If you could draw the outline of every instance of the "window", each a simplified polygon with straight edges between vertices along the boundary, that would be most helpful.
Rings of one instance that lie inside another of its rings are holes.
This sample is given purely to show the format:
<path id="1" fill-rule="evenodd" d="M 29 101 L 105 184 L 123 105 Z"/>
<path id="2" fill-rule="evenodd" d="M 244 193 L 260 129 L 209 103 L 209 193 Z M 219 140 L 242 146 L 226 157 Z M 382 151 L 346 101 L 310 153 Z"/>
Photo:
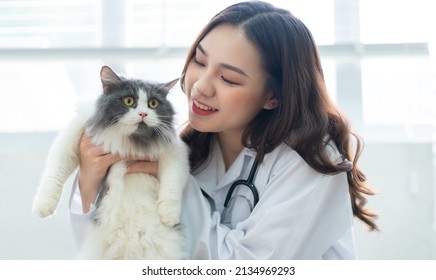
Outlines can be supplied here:
<path id="1" fill-rule="evenodd" d="M 4 61 L 0 66 L 1 77 L 8 77 L 3 84 L 11 96 L 23 95 L 26 111 L 32 108 L 45 108 L 46 115 L 37 114 L 30 123 L 24 116 L 15 118 L 15 123 L 1 123 L 0 131 L 59 129 L 70 116 L 77 102 L 83 99 L 94 98 L 99 92 L 98 72 L 101 65 L 109 64 L 118 70 L 129 75 L 141 74 L 151 78 L 166 80 L 178 75 L 183 63 L 186 50 L 204 24 L 220 9 L 237 1 L 152 0 L 70 1 L 13 1 L 1 0 L 0 5 L 0 56 Z M 309 27 L 320 47 L 326 78 L 330 93 L 351 116 L 354 121 L 366 125 L 432 124 L 434 120 L 431 109 L 434 102 L 434 73 L 431 77 L 431 61 L 428 54 L 429 43 L 435 40 L 430 29 L 433 24 L 429 0 L 407 1 L 377 0 L 359 1 L 338 0 L 280 1 L 269 1 L 278 6 L 289 9 Z M 358 67 L 353 77 L 348 70 L 340 71 L 345 61 Z M 0 104 L 0 111 L 3 117 L 14 112 L 8 107 L 11 101 Z M 337 85 L 354 78 L 354 85 Z M 166 69 L 162 73 L 155 71 L 156 67 Z M 57 103 L 46 108 L 50 100 Z M 387 107 L 385 101 L 393 105 Z"/>

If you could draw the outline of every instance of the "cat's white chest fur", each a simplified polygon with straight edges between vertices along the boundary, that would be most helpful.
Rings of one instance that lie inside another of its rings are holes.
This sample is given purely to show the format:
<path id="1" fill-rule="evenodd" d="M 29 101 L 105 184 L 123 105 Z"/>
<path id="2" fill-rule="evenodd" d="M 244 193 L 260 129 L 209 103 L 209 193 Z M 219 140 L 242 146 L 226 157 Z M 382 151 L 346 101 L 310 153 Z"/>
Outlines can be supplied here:
<path id="1" fill-rule="evenodd" d="M 174 188 L 170 193 L 164 194 L 168 198 L 158 199 L 161 189 L 159 180 L 151 175 L 137 173 L 125 175 L 126 169 L 125 163 L 121 161 L 112 166 L 105 183 L 108 189 L 99 205 L 98 209 L 95 215 L 95 222 L 91 225 L 89 233 L 79 258 L 92 259 L 183 259 L 187 257 L 183 246 L 184 242 L 179 228 L 174 226 L 179 223 L 180 211 L 180 195 Z M 173 174 L 175 178 L 180 178 L 178 174 Z"/>
<path id="2" fill-rule="evenodd" d="M 186 145 L 178 138 L 172 145 L 160 152 L 157 178 L 151 175 L 143 174 L 126 174 L 126 166 L 123 160 L 110 167 L 105 184 L 108 190 L 103 197 L 96 212 L 95 222 L 91 222 L 79 258 L 88 259 L 182 259 L 187 257 L 183 246 L 184 242 L 178 225 L 180 217 L 183 189 L 188 179 L 189 174 L 188 151 Z M 63 185 L 68 177 L 77 168 L 79 163 L 78 148 L 81 136 L 85 129 L 85 124 L 81 118 L 77 118 L 69 125 L 69 129 L 60 133 L 52 147 L 48 157 L 45 170 L 33 206 L 33 212 L 40 217 L 45 217 L 53 214 L 61 197 Z"/>

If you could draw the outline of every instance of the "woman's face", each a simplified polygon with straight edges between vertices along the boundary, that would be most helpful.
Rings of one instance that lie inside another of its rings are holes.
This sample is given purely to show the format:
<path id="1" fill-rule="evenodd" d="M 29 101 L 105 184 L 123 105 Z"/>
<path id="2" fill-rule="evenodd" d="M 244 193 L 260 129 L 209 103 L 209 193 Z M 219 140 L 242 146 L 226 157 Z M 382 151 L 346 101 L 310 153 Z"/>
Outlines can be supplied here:
<path id="1" fill-rule="evenodd" d="M 234 133 L 241 134 L 249 122 L 263 109 L 273 109 L 275 103 L 272 93 L 265 92 L 266 76 L 261 66 L 261 60 L 258 51 L 239 29 L 229 24 L 221 24 L 209 32 L 197 46 L 195 55 L 188 65 L 185 76 L 185 90 L 188 98 L 189 110 L 189 122 L 194 129 L 203 132 Z"/>

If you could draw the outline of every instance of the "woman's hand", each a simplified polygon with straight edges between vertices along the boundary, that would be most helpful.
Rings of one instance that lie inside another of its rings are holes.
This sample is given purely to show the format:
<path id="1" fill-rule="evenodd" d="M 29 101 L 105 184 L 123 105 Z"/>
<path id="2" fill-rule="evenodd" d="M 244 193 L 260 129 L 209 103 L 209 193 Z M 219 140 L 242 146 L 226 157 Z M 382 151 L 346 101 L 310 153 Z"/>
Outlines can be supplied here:
<path id="1" fill-rule="evenodd" d="M 142 159 L 138 160 L 132 159 L 127 162 L 127 174 L 138 173 L 144 173 L 152 175 L 156 177 L 157 177 L 158 171 L 158 162 L 154 162 L 150 161 L 147 159 Z"/>
<path id="2" fill-rule="evenodd" d="M 102 149 L 93 145 L 89 137 L 84 134 L 81 139 L 79 148 L 80 156 L 79 181 L 83 212 L 85 213 L 89 212 L 90 204 L 95 202 L 101 183 L 106 175 L 108 170 L 111 165 L 120 160 L 120 157 L 112 154 L 104 153 Z"/>
<path id="3" fill-rule="evenodd" d="M 84 134 L 81 139 L 79 150 L 80 154 L 79 185 L 81 196 L 83 213 L 87 213 L 90 208 L 90 204 L 95 202 L 100 186 L 107 173 L 110 166 L 121 159 L 120 157 L 112 154 L 106 153 L 99 147 L 93 145 L 90 138 Z M 138 173 L 146 173 L 157 177 L 158 171 L 158 162 L 153 162 L 146 159 L 130 159 L 127 163 L 127 174 Z"/>

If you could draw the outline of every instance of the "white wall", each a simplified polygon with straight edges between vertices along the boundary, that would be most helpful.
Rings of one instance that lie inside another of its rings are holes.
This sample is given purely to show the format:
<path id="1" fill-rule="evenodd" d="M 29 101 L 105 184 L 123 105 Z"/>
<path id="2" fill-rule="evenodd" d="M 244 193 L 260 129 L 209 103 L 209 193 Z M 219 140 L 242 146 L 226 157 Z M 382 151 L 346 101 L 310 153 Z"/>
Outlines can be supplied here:
<path id="1" fill-rule="evenodd" d="M 378 194 L 369 198 L 369 207 L 375 210 L 379 215 L 378 223 L 381 233 L 368 233 L 361 223 L 356 222 L 356 241 L 360 259 L 436 259 L 434 248 L 436 240 L 434 229 L 434 200 L 435 192 L 432 143 L 368 143 L 362 158 L 361 168 L 366 171 L 368 181 L 376 188 Z"/>
<path id="2" fill-rule="evenodd" d="M 35 195 L 37 186 L 44 167 L 45 158 L 55 133 L 24 133 L 22 134 L 0 134 L 0 214 L 0 259 L 73 259 L 76 249 L 67 216 L 67 202 L 69 194 L 69 187 L 65 189 L 62 200 L 55 215 L 44 220 L 32 215 L 31 211 L 33 195 Z"/>

